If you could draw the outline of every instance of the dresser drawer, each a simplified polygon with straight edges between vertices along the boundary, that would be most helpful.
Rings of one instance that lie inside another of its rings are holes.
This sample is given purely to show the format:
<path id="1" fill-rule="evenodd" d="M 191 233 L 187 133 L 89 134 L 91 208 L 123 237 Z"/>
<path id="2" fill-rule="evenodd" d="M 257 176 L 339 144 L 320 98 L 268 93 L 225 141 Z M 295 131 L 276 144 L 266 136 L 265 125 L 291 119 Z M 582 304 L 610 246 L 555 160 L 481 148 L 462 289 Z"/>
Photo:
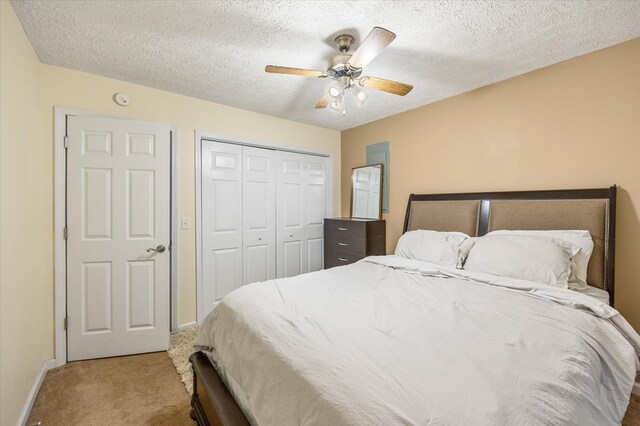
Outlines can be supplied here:
<path id="1" fill-rule="evenodd" d="M 326 269 L 338 266 L 342 266 L 350 264 L 355 262 L 363 258 L 362 256 L 357 256 L 340 254 L 336 253 L 329 253 L 325 258 L 325 269 Z"/>
<path id="2" fill-rule="evenodd" d="M 363 222 L 358 222 L 343 220 L 325 220 L 325 235 L 330 238 L 334 237 L 339 239 L 342 238 L 360 239 L 364 240 L 366 236 L 366 224 Z"/>
<path id="3" fill-rule="evenodd" d="M 349 255 L 365 256 L 366 252 L 366 239 L 349 238 L 349 236 L 339 237 L 327 237 L 325 240 L 325 246 L 329 251 Z"/>

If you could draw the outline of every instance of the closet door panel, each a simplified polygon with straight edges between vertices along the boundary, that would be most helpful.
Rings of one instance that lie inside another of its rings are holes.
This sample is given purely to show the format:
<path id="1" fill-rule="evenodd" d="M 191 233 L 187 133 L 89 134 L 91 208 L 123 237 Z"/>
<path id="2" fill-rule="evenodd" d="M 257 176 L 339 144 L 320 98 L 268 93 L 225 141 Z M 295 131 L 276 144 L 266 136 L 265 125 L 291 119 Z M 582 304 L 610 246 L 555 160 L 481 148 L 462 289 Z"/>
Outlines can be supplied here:
<path id="1" fill-rule="evenodd" d="M 249 283 L 265 281 L 274 278 L 271 275 L 275 269 L 275 257 L 269 251 L 268 245 L 255 245 L 245 247 L 244 256 L 244 282 L 248 284 Z"/>
<path id="2" fill-rule="evenodd" d="M 202 141 L 202 235 L 203 257 L 203 306 L 207 311 L 211 309 L 214 303 L 242 284 L 243 247 L 242 222 L 242 196 L 243 192 L 242 169 L 242 146 L 209 141 Z"/>
<path id="3" fill-rule="evenodd" d="M 283 244 L 283 277 L 290 277 L 302 274 L 302 253 L 303 241 L 285 241 Z"/>
<path id="4" fill-rule="evenodd" d="M 205 285 L 211 288 L 212 292 L 212 296 L 206 300 L 211 300 L 210 305 L 211 307 L 215 301 L 220 299 L 240 286 L 239 276 L 238 271 L 241 265 L 242 257 L 241 249 L 238 246 L 233 248 L 213 249 L 207 252 L 207 257 L 206 261 L 209 265 L 205 273 Z"/>
<path id="5" fill-rule="evenodd" d="M 324 251 L 323 247 L 324 241 L 323 223 L 327 213 L 327 190 L 326 186 L 327 176 L 327 167 L 328 159 L 325 157 L 306 155 L 305 160 L 306 171 L 305 182 L 306 204 L 306 231 L 307 236 L 306 247 L 308 272 L 316 271 L 323 268 L 324 260 Z"/>
<path id="6" fill-rule="evenodd" d="M 277 233 L 277 277 L 281 278 L 307 273 L 306 219 L 307 215 L 306 194 L 306 156 L 302 154 L 283 152 L 277 152 L 276 211 Z"/>
<path id="7" fill-rule="evenodd" d="M 324 240 L 323 236 L 318 238 L 309 238 L 307 241 L 308 265 L 308 272 L 312 272 L 322 270 L 324 266 Z"/>
<path id="8" fill-rule="evenodd" d="M 272 279 L 276 277 L 276 200 L 275 187 L 276 175 L 275 171 L 276 152 L 272 150 L 248 147 L 243 147 L 243 239 L 244 253 L 243 280 L 244 284 Z"/>

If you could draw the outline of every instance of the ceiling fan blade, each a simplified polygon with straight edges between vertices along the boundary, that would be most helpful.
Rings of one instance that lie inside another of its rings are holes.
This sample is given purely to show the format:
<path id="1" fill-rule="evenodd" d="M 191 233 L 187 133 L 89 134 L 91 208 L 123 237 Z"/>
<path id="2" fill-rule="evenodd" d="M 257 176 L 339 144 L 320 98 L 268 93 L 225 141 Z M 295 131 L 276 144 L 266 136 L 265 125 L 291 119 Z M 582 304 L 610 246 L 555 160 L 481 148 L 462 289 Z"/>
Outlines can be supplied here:
<path id="1" fill-rule="evenodd" d="M 363 86 L 377 90 L 386 92 L 401 96 L 404 96 L 410 92 L 414 86 L 406 84 L 384 79 L 373 77 L 364 77 L 359 81 Z"/>
<path id="2" fill-rule="evenodd" d="M 269 73 L 287 74 L 294 75 L 298 75 L 314 77 L 324 77 L 327 75 L 322 71 L 311 70 L 289 67 L 278 66 L 270 65 L 265 66 L 265 71 Z"/>
<path id="3" fill-rule="evenodd" d="M 315 106 L 316 109 L 320 109 L 328 107 L 327 106 L 329 101 L 326 96 L 323 96 L 317 103 Z"/>
<path id="4" fill-rule="evenodd" d="M 374 27 L 373 29 L 352 56 L 347 64 L 353 68 L 363 68 L 376 57 L 395 39 L 396 35 L 392 32 L 380 27 Z"/>

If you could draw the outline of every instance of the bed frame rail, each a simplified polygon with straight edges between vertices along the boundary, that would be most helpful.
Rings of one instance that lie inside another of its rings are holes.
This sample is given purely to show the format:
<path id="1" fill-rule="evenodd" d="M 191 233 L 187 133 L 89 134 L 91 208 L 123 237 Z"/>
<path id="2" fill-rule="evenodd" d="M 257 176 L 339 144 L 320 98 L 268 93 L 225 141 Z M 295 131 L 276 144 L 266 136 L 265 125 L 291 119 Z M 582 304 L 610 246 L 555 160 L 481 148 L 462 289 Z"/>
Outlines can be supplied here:
<path id="1" fill-rule="evenodd" d="M 190 356 L 189 360 L 193 368 L 193 395 L 191 401 L 192 408 L 191 413 L 191 417 L 197 422 L 199 426 L 227 426 L 231 425 L 238 426 L 248 426 L 249 422 L 206 355 L 202 352 L 196 352 Z"/>

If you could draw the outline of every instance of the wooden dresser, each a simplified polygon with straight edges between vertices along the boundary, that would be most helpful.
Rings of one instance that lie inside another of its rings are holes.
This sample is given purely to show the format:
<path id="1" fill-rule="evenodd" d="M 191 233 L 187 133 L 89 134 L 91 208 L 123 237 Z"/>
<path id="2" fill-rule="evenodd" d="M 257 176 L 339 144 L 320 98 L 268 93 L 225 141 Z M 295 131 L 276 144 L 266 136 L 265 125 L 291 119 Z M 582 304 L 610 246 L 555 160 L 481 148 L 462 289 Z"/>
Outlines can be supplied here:
<path id="1" fill-rule="evenodd" d="M 386 225 L 384 220 L 340 218 L 324 219 L 324 269 L 350 264 L 370 255 L 386 255 Z"/>

